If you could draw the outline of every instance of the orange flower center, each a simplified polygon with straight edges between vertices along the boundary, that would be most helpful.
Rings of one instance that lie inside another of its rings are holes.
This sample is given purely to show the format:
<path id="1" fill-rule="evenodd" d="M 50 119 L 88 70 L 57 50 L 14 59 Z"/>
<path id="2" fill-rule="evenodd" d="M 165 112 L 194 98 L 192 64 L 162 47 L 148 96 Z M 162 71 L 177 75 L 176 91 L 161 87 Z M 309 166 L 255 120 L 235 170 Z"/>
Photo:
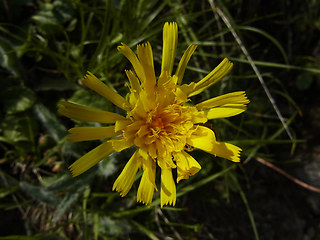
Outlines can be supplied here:
<path id="1" fill-rule="evenodd" d="M 156 132 L 163 130 L 164 126 L 163 122 L 161 117 L 155 116 L 152 119 L 152 121 L 149 125 L 150 130 L 153 131 L 158 131 Z"/>
<path id="2" fill-rule="evenodd" d="M 129 95 L 129 101 L 133 107 L 126 117 L 132 121 L 123 130 L 123 135 L 125 139 L 146 152 L 153 158 L 171 158 L 170 156 L 175 152 L 179 152 L 183 150 L 186 144 L 187 140 L 197 128 L 197 123 L 202 123 L 207 121 L 203 114 L 198 111 L 196 107 L 182 104 L 186 103 L 182 101 L 177 101 L 174 88 L 165 91 L 160 89 L 155 88 L 153 94 L 142 89 L 139 93 L 133 92 Z"/>

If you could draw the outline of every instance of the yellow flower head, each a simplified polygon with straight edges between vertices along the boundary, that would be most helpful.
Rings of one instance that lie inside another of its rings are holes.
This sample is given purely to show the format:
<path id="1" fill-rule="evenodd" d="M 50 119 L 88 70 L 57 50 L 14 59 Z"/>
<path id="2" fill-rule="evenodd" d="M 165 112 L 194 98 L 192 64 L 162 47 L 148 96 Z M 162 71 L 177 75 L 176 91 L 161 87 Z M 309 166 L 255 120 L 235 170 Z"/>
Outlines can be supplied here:
<path id="1" fill-rule="evenodd" d="M 62 102 L 59 111 L 63 115 L 77 120 L 113 124 L 105 127 L 76 127 L 69 130 L 70 134 L 68 140 L 73 142 L 101 139 L 109 139 L 77 160 L 70 167 L 73 176 L 77 176 L 83 173 L 113 152 L 135 146 L 136 150 L 113 185 L 113 190 L 119 191 L 121 196 L 126 196 L 133 184 L 137 171 L 143 168 L 143 173 L 137 193 L 137 201 L 147 205 L 151 204 L 154 192 L 157 188 L 155 181 L 157 165 L 161 170 L 161 207 L 166 204 L 175 205 L 176 199 L 176 187 L 171 170 L 177 168 L 177 183 L 183 179 L 187 179 L 199 171 L 201 167 L 197 161 L 185 151 L 190 147 L 195 147 L 216 156 L 239 162 L 240 148 L 228 143 L 218 142 L 213 131 L 203 125 L 207 120 L 233 116 L 241 113 L 246 110 L 246 105 L 249 101 L 243 91 L 230 93 L 210 99 L 195 105 L 191 105 L 189 97 L 197 95 L 220 80 L 229 73 L 233 65 L 228 59 L 224 59 L 217 67 L 201 80 L 196 83 L 182 84 L 182 80 L 188 61 L 197 47 L 191 44 L 183 55 L 174 74 L 172 74 L 177 44 L 178 33 L 177 24 L 173 23 L 165 23 L 163 30 L 163 55 L 160 77 L 156 77 L 154 69 L 152 48 L 148 42 L 137 46 L 137 56 L 127 45 L 123 44 L 117 48 L 132 64 L 134 71 L 126 70 L 130 91 L 125 99 L 103 83 L 90 72 L 81 80 L 83 84 L 104 97 L 120 108 L 127 112 L 126 116 L 87 107 L 67 102 Z"/>

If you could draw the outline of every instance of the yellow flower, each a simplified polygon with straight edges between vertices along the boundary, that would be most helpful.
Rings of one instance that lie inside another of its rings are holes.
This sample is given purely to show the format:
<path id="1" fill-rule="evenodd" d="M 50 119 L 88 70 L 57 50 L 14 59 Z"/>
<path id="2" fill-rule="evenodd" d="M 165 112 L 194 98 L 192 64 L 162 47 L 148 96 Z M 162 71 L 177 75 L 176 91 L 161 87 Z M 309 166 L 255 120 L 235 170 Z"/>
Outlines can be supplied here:
<path id="1" fill-rule="evenodd" d="M 113 190 L 119 191 L 121 196 L 126 196 L 133 184 L 137 171 L 143 168 L 143 173 L 137 193 L 137 201 L 147 205 L 151 204 L 154 192 L 157 188 L 155 181 L 157 165 L 161 170 L 161 207 L 166 204 L 175 205 L 176 199 L 176 187 L 171 170 L 177 167 L 177 182 L 183 179 L 187 179 L 199 171 L 201 167 L 197 161 L 185 151 L 190 147 L 195 147 L 216 156 L 239 162 L 240 148 L 231 144 L 217 141 L 214 132 L 203 125 L 209 120 L 233 116 L 241 113 L 246 110 L 246 105 L 249 101 L 243 91 L 235 92 L 216 97 L 191 106 L 189 97 L 197 95 L 220 80 L 229 73 L 233 65 L 228 59 L 224 59 L 217 67 L 201 80 L 196 83 L 182 84 L 182 80 L 188 61 L 197 47 L 191 44 L 183 55 L 174 74 L 172 74 L 178 37 L 177 23 L 165 23 L 163 30 L 163 47 L 161 73 L 157 79 L 154 70 L 152 47 L 148 42 L 137 46 L 137 56 L 127 45 L 123 44 L 117 48 L 132 64 L 134 71 L 129 70 L 125 71 L 129 81 L 129 94 L 124 98 L 104 84 L 90 72 L 81 80 L 84 85 L 103 96 L 117 106 L 127 112 L 126 116 L 91 108 L 68 102 L 62 102 L 59 112 L 67 117 L 82 121 L 105 123 L 113 125 L 102 127 L 77 127 L 70 129 L 68 140 L 74 142 L 101 139 L 109 139 L 77 160 L 70 167 L 73 177 L 77 176 L 83 173 L 113 152 L 118 152 L 135 145 L 136 150 L 113 185 Z"/>

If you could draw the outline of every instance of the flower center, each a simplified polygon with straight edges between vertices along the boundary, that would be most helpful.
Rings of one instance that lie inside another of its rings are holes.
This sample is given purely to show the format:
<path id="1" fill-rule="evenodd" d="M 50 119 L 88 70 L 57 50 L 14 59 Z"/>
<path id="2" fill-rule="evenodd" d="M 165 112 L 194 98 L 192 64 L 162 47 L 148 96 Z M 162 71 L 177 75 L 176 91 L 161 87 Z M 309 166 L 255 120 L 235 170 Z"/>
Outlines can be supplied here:
<path id="1" fill-rule="evenodd" d="M 187 140 L 196 129 L 196 123 L 207 121 L 198 111 L 195 106 L 188 106 L 177 103 L 172 93 L 162 94 L 156 93 L 156 96 L 153 100 L 148 98 L 145 93 L 141 91 L 138 98 L 135 99 L 133 110 L 128 114 L 131 120 L 131 124 L 127 125 L 123 131 L 123 135 L 127 140 L 132 141 L 134 145 L 146 151 L 153 158 L 165 158 L 172 155 L 172 153 L 182 151 L 186 145 Z"/>
<path id="2" fill-rule="evenodd" d="M 156 116 L 154 117 L 153 118 L 151 124 L 149 126 L 151 131 L 155 131 L 158 132 L 162 130 L 163 130 L 164 126 L 163 122 L 161 117 Z"/>

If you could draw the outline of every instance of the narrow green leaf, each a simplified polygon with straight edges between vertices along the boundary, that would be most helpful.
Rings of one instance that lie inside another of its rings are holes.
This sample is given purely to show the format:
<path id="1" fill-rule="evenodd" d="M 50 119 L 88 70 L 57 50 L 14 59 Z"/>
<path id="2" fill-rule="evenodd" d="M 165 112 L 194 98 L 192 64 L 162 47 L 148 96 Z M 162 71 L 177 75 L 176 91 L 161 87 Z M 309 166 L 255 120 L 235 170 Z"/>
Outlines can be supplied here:
<path id="1" fill-rule="evenodd" d="M 252 228 L 256 240 L 259 240 L 259 236 L 256 225 L 254 217 L 251 209 L 246 196 L 240 185 L 240 184 L 235 176 L 236 175 L 229 174 L 229 176 L 233 181 L 239 192 L 243 202 L 246 208 L 248 215 Z"/>
<path id="2" fill-rule="evenodd" d="M 254 64 L 258 66 L 269 67 L 277 68 L 290 69 L 295 70 L 304 71 L 316 74 L 320 74 L 320 69 L 316 68 L 304 67 L 292 65 L 283 64 L 279 63 L 262 61 L 253 61 Z M 250 61 L 249 61 L 245 59 L 229 57 L 229 59 L 233 61 L 233 62 L 237 62 L 250 64 Z"/>
<path id="3" fill-rule="evenodd" d="M 18 235 L 13 235 L 9 236 L 0 236 L 0 240 L 42 240 L 42 238 L 34 236 L 30 236 Z"/>
<path id="4" fill-rule="evenodd" d="M 131 222 L 142 232 L 150 239 L 153 240 L 159 240 L 159 238 L 158 238 L 153 234 L 151 230 L 148 229 L 143 225 L 137 222 L 132 220 Z"/>
<path id="5" fill-rule="evenodd" d="M 94 213 L 93 218 L 93 226 L 94 240 L 98 240 L 99 234 L 99 215 L 98 213 Z"/>
<path id="6" fill-rule="evenodd" d="M 238 165 L 231 165 L 230 167 L 226 168 L 223 170 L 219 172 L 209 176 L 199 181 L 184 187 L 185 188 L 179 189 L 179 191 L 177 193 L 177 197 L 185 194 L 198 188 L 203 185 L 208 183 L 208 182 L 212 181 L 226 173 L 235 168 Z"/>
<path id="7" fill-rule="evenodd" d="M 18 189 L 18 186 L 9 186 L 11 187 L 1 188 L 0 191 L 0 198 L 2 198 L 14 192 Z"/>
<path id="8" fill-rule="evenodd" d="M 255 32 L 267 38 L 268 39 L 278 48 L 282 55 L 286 64 L 289 64 L 289 61 L 287 55 L 285 51 L 277 39 L 276 39 L 272 36 L 266 32 L 260 29 L 254 27 L 248 26 L 236 26 L 241 30 L 243 30 Z"/>

